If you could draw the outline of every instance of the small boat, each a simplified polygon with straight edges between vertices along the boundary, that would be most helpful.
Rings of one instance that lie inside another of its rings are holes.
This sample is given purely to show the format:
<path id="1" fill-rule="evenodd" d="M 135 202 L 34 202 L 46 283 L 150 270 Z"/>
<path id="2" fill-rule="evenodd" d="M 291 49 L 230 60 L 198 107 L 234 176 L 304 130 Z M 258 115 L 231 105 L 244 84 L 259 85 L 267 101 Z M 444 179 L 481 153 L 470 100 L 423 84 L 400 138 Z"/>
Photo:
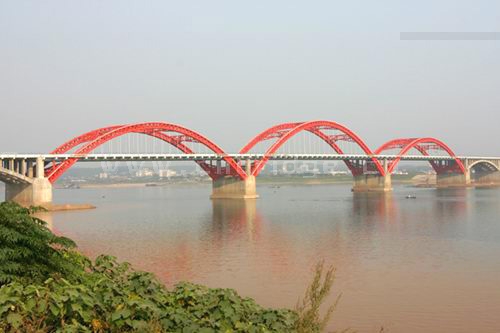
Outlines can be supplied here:
<path id="1" fill-rule="evenodd" d="M 416 199 L 416 197 L 417 196 L 413 195 L 408 194 L 406 197 L 406 199 Z"/>

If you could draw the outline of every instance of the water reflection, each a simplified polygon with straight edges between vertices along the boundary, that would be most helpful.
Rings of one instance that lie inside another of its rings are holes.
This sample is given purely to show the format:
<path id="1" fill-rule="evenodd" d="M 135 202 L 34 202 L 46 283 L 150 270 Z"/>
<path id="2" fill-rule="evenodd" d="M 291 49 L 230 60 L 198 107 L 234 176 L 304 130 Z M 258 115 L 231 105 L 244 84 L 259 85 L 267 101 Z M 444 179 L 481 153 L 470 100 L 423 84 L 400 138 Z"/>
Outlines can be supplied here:
<path id="1" fill-rule="evenodd" d="M 470 202 L 470 197 L 472 194 L 473 189 L 467 188 L 452 188 L 448 189 L 437 189 L 433 192 L 436 194 L 436 200 L 434 201 L 435 207 L 433 213 L 437 214 L 441 217 L 445 217 L 447 218 L 455 216 L 457 217 L 466 214 L 469 207 L 468 206 Z"/>
<path id="2" fill-rule="evenodd" d="M 220 239 L 226 235 L 233 239 L 246 234 L 248 241 L 253 241 L 257 239 L 261 231 L 262 217 L 257 211 L 257 200 L 212 200 L 212 208 L 211 231 L 214 235 L 216 239 Z"/>
<path id="3" fill-rule="evenodd" d="M 369 223 L 383 221 L 383 222 L 392 223 L 397 218 L 398 212 L 397 201 L 394 199 L 392 191 L 388 193 L 353 193 L 352 201 L 353 203 L 352 208 L 353 212 L 352 212 L 354 220 L 359 223 Z"/>
<path id="4" fill-rule="evenodd" d="M 255 298 L 264 305 L 293 307 L 309 281 L 312 268 L 318 260 L 323 259 L 339 268 L 336 288 L 345 294 L 336 316 L 337 328 L 351 327 L 361 332 L 373 332 L 380 323 L 396 332 L 467 332 L 471 331 L 498 332 L 500 328 L 495 316 L 500 309 L 500 291 L 497 285 L 500 278 L 500 262 L 496 256 L 500 251 L 500 226 L 498 222 L 500 190 L 483 191 L 460 189 L 411 189 L 418 199 L 405 199 L 408 188 L 396 188 L 392 194 L 352 194 L 347 186 L 296 186 L 277 189 L 260 188 L 261 199 L 248 201 L 208 200 L 209 188 L 159 188 L 82 191 L 71 191 L 71 201 L 95 199 L 98 209 L 92 211 L 63 213 L 41 213 L 56 232 L 75 239 L 81 250 L 90 255 L 105 253 L 115 255 L 141 269 L 152 271 L 169 285 L 181 280 L 189 280 L 211 286 L 236 288 L 243 295 Z M 68 191 L 56 191 L 55 195 L 68 195 Z M 103 194 L 107 200 L 99 202 Z"/>

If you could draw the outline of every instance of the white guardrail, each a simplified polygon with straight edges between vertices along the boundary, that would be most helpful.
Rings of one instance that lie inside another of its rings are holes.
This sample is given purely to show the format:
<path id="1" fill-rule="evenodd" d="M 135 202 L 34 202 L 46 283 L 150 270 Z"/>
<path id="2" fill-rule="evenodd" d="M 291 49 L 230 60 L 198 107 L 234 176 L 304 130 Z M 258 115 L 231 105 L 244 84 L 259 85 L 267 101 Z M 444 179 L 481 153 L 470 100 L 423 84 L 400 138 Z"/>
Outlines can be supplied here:
<path id="1" fill-rule="evenodd" d="M 227 156 L 239 160 L 259 160 L 264 158 L 264 154 L 186 154 L 88 154 L 84 155 L 80 154 L 26 154 L 6 153 L 0 155 L 0 160 L 19 159 L 33 160 L 41 157 L 44 161 L 59 161 L 77 158 L 82 162 L 109 161 L 131 161 L 135 160 L 140 161 L 157 161 L 166 160 L 170 161 L 207 160 L 220 160 Z M 271 160 L 368 160 L 374 158 L 381 160 L 393 160 L 399 157 L 396 155 L 375 155 L 353 154 L 274 154 L 267 157 Z M 456 157 L 446 156 L 433 156 L 411 155 L 401 156 L 401 160 L 427 161 L 434 160 L 452 160 Z M 500 160 L 500 157 L 456 156 L 462 160 L 468 159 L 471 160 Z"/>

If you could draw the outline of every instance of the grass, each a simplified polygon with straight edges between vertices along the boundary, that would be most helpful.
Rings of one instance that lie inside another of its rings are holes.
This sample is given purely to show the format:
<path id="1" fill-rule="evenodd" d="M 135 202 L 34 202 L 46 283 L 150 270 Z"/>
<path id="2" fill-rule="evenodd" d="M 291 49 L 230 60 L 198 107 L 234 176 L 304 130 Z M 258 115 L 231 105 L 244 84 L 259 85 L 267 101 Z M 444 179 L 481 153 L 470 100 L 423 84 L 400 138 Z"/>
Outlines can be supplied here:
<path id="1" fill-rule="evenodd" d="M 324 261 L 320 261 L 316 266 L 314 275 L 312 281 L 306 290 L 304 297 L 300 300 L 298 302 L 295 309 L 298 315 L 295 328 L 298 333 L 324 332 L 340 300 L 341 295 L 338 296 L 333 304 L 329 306 L 322 317 L 320 313 L 322 305 L 330 294 L 335 278 L 336 269 L 332 266 L 325 269 Z M 349 330 L 345 330 L 341 332 L 346 332 Z"/>

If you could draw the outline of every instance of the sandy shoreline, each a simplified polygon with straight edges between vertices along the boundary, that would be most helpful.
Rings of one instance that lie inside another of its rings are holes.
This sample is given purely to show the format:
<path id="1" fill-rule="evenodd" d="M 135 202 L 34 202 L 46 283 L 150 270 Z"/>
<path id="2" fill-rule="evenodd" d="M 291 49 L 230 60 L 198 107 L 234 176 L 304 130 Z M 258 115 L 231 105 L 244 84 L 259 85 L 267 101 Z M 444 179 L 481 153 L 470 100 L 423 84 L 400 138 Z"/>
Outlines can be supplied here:
<path id="1" fill-rule="evenodd" d="M 90 204 L 51 204 L 49 205 L 43 205 L 42 207 L 46 209 L 47 211 L 51 212 L 60 211 L 81 210 L 95 209 L 97 207 Z"/>

